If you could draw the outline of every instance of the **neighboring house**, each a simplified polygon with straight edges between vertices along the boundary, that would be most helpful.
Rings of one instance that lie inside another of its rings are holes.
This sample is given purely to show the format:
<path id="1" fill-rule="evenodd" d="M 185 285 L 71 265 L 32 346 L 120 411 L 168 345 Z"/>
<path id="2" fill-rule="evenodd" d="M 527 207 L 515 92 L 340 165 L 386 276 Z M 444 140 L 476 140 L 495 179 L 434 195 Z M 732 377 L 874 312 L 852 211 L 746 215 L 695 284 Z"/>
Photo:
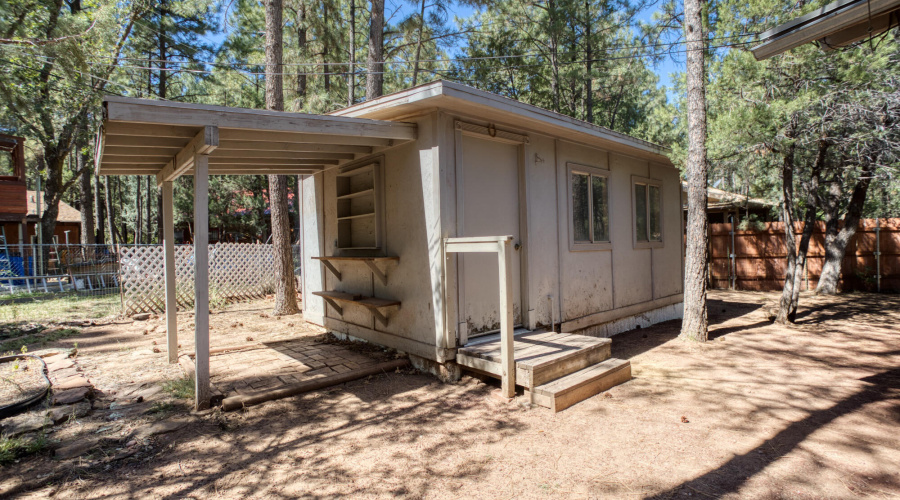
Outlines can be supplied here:
<path id="1" fill-rule="evenodd" d="M 900 0 L 839 0 L 766 31 L 760 35 L 760 44 L 750 49 L 757 60 L 763 60 L 788 51 L 801 45 L 813 42 L 826 51 L 837 49 L 874 37 L 892 28 L 900 25 Z"/>
<path id="2" fill-rule="evenodd" d="M 36 225 L 39 220 L 37 213 L 37 199 L 35 191 L 27 190 L 25 178 L 24 138 L 0 134 L 0 234 L 5 240 L 6 245 L 18 245 L 20 241 L 31 243 L 31 237 L 35 235 Z M 66 242 L 66 231 L 69 231 L 68 241 L 72 243 L 80 242 L 81 220 L 80 212 L 61 200 L 54 235 L 60 244 Z M 0 244 L 4 243 L 1 239 Z"/>
<path id="3" fill-rule="evenodd" d="M 767 222 L 772 220 L 772 211 L 776 204 L 760 198 L 755 198 L 710 187 L 707 190 L 708 198 L 707 211 L 709 223 L 724 223 L 733 221 L 737 224 L 754 215 L 759 222 Z M 687 220 L 687 183 L 682 181 L 682 209 L 684 213 L 684 220 Z"/>
<path id="4" fill-rule="evenodd" d="M 171 205 L 171 183 L 178 175 L 195 174 L 196 283 L 206 283 L 206 176 L 216 174 L 301 174 L 303 317 L 332 331 L 404 351 L 421 367 L 452 373 L 461 367 L 503 378 L 503 394 L 510 395 L 510 380 L 531 390 L 536 402 L 559 409 L 631 377 L 628 361 L 609 359 L 609 335 L 681 316 L 683 286 L 681 191 L 679 175 L 663 147 L 578 120 L 459 84 L 436 81 L 322 116 L 110 97 L 105 98 L 104 126 L 97 157 L 100 175 L 155 175 L 163 190 L 164 207 Z M 200 305 L 196 322 L 197 407 L 208 405 L 207 307 Z M 168 326 L 169 346 L 178 345 L 173 311 Z M 532 334 L 523 332 L 540 330 L 590 335 Z M 487 248 L 499 254 L 454 253 Z M 136 159 L 131 145 L 139 144 L 145 157 Z M 512 326 L 521 327 L 512 342 Z M 171 347 L 170 360 L 176 359 L 177 348 Z M 174 279 L 166 285 L 175 294 Z M 519 353 L 534 348 L 532 357 Z M 207 298 L 197 291 L 200 304 Z"/>
<path id="5" fill-rule="evenodd" d="M 38 243 L 35 237 L 37 225 L 39 218 L 37 214 L 37 199 L 36 192 L 32 190 L 26 190 L 27 215 L 18 222 L 3 222 L 3 230 L 6 236 L 8 245 L 17 245 L 24 230 L 24 243 Z M 54 232 L 55 241 L 43 242 L 48 244 L 53 243 L 64 244 L 67 240 L 66 232 L 68 231 L 68 242 L 72 244 L 79 244 L 81 231 L 81 212 L 64 201 L 60 201 L 57 222 Z"/>

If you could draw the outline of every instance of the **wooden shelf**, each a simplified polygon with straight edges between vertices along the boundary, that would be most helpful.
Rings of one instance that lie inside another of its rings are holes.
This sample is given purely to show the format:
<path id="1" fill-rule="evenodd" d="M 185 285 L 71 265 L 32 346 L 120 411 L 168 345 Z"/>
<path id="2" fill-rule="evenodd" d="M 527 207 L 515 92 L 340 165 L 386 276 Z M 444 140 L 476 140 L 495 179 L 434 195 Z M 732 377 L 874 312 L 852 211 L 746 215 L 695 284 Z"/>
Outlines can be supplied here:
<path id="1" fill-rule="evenodd" d="M 355 198 L 374 194 L 374 188 L 354 192 L 337 197 L 338 200 L 343 200 Z"/>
<path id="2" fill-rule="evenodd" d="M 352 261 L 361 262 L 365 264 L 379 280 L 383 285 L 387 285 L 387 274 L 379 269 L 376 263 L 392 261 L 399 262 L 399 257 L 393 256 L 370 257 L 358 256 L 326 256 L 324 257 L 313 257 L 314 260 L 319 260 L 340 282 L 342 279 L 342 275 L 334 266 L 330 261 Z"/>
<path id="3" fill-rule="evenodd" d="M 343 316 L 343 308 L 337 303 L 350 303 L 359 305 L 369 310 L 376 318 L 380 322 L 387 327 L 387 318 L 381 311 L 381 309 L 392 307 L 399 307 L 402 303 L 399 301 L 351 294 L 343 292 L 331 291 L 319 291 L 312 294 L 322 297 L 337 311 L 339 315 Z"/>
<path id="4" fill-rule="evenodd" d="M 355 219 L 359 219 L 363 218 L 374 217 L 376 214 L 373 212 L 369 213 L 359 214 L 341 217 L 338 217 L 338 221 L 347 221 Z"/>

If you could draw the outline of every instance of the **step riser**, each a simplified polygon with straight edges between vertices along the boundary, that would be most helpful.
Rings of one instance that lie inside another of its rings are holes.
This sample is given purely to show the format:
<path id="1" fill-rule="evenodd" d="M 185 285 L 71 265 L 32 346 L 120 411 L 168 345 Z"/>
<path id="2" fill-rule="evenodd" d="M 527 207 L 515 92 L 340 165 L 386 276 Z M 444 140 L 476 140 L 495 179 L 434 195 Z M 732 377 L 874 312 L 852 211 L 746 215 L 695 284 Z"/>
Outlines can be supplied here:
<path id="1" fill-rule="evenodd" d="M 611 348 L 610 344 L 595 347 L 574 352 L 572 356 L 564 359 L 555 361 L 545 366 L 536 366 L 530 374 L 527 374 L 528 388 L 536 387 L 551 381 L 576 372 L 585 368 L 609 359 L 611 354 Z"/>
<path id="2" fill-rule="evenodd" d="M 632 378 L 630 362 L 626 362 L 585 382 L 552 394 L 542 392 L 540 388 L 534 391 L 526 391 L 525 398 L 530 398 L 534 403 L 551 409 L 557 413 L 571 406 L 622 383 L 626 382 Z"/>

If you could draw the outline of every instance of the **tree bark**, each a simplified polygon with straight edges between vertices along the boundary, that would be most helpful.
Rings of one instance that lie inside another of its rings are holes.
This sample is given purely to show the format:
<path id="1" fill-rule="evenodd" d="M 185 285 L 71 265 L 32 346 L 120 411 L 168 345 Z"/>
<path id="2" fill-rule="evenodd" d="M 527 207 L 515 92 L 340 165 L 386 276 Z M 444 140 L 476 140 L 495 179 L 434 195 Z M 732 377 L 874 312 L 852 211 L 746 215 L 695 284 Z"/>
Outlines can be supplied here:
<path id="1" fill-rule="evenodd" d="M 371 100 L 379 97 L 383 95 L 384 43 L 384 0 L 371 0 L 371 12 L 367 61 L 366 100 Z"/>
<path id="2" fill-rule="evenodd" d="M 106 243 L 106 231 L 104 203 L 101 199 L 106 199 L 102 196 L 103 192 L 99 178 L 99 176 L 95 171 L 93 176 L 94 180 L 94 211 L 97 228 L 97 236 L 94 242 L 101 245 Z"/>
<path id="3" fill-rule="evenodd" d="M 352 106 L 355 102 L 356 72 L 356 48 L 355 44 L 356 38 L 356 0 L 351 0 L 350 5 L 350 24 L 349 47 L 349 57 L 348 59 L 350 63 L 349 67 L 348 82 L 348 106 Z"/>
<path id="4" fill-rule="evenodd" d="M 301 1 L 298 7 L 297 37 L 298 43 L 298 52 L 303 58 L 307 43 L 306 8 L 305 2 Z M 306 70 L 303 66 L 299 66 L 298 69 L 296 84 L 296 91 L 299 99 L 305 99 L 307 91 L 307 74 Z"/>
<path id="5" fill-rule="evenodd" d="M 826 215 L 825 249 L 825 260 L 815 293 L 829 295 L 837 294 L 842 264 L 849 241 L 855 235 L 861 216 L 867 193 L 874 170 L 874 165 L 868 164 L 862 168 L 853 190 L 842 225 L 839 230 L 840 223 L 837 213 L 837 202 L 834 198 L 835 194 L 832 189 L 831 211 Z"/>
<path id="6" fill-rule="evenodd" d="M 687 55 L 688 135 L 689 140 L 686 173 L 688 188 L 688 216 L 685 264 L 684 309 L 681 337 L 689 340 L 704 341 L 708 339 L 707 286 L 708 280 L 708 237 L 707 196 L 708 170 L 706 150 L 706 110 L 705 87 L 706 82 L 704 56 L 705 43 L 702 25 L 700 0 L 684 0 L 684 21 L 687 44 Z"/>
<path id="7" fill-rule="evenodd" d="M 819 141 L 817 155 L 813 165 L 807 190 L 807 206 L 803 232 L 797 252 L 795 270 L 793 278 L 791 300 L 789 309 L 786 313 L 787 319 L 791 323 L 795 322 L 799 303 L 799 295 L 802 284 L 803 274 L 807 262 L 809 243 L 815 226 L 820 197 L 818 192 L 821 173 L 824 167 L 827 151 L 830 144 L 824 139 Z"/>
<path id="8" fill-rule="evenodd" d="M 413 87 L 417 86 L 418 80 L 419 67 L 421 56 L 421 52 L 424 35 L 424 23 L 425 25 L 424 15 L 426 7 L 426 0 L 421 0 L 418 32 L 416 49 L 414 67 L 412 85 Z"/>
<path id="9" fill-rule="evenodd" d="M 142 182 L 143 176 L 137 175 L 139 176 L 135 176 L 135 208 L 134 233 L 134 243 L 139 244 L 143 243 L 143 217 L 142 200 L 143 196 L 142 189 Z"/>
<path id="10" fill-rule="evenodd" d="M 273 249 L 275 260 L 274 270 L 276 279 L 276 299 L 274 309 L 274 315 L 283 315 L 298 314 L 298 310 L 290 232 L 289 210 L 287 195 L 288 175 L 268 175 L 269 197 L 272 231 Z M 282 43 L 283 45 L 282 19 L 283 11 L 282 0 L 267 0 L 265 6 L 266 34 L 266 108 L 270 110 L 284 111 Z"/>
<path id="11" fill-rule="evenodd" d="M 94 195 L 92 187 L 92 178 L 91 169 L 89 163 L 89 156 L 87 152 L 86 128 L 82 128 L 81 133 L 82 137 L 78 142 L 80 143 L 76 157 L 80 174 L 80 191 L 79 196 L 82 227 L 81 226 L 80 243 L 86 245 L 94 243 L 96 237 L 95 233 L 94 214 Z"/>
<path id="12" fill-rule="evenodd" d="M 104 183 L 104 199 L 106 211 L 107 223 L 107 227 L 109 228 L 110 236 L 110 241 L 113 246 L 116 246 L 118 242 L 116 235 L 115 221 L 114 212 L 112 206 L 111 188 L 110 185 L 112 181 L 110 177 L 107 177 Z"/>
<path id="13" fill-rule="evenodd" d="M 592 78 L 593 48 L 591 33 L 592 18 L 591 13 L 591 4 L 590 0 L 585 0 L 585 20 L 584 24 L 586 53 L 585 54 L 585 70 L 584 93 L 584 121 L 590 123 L 594 123 Z"/>

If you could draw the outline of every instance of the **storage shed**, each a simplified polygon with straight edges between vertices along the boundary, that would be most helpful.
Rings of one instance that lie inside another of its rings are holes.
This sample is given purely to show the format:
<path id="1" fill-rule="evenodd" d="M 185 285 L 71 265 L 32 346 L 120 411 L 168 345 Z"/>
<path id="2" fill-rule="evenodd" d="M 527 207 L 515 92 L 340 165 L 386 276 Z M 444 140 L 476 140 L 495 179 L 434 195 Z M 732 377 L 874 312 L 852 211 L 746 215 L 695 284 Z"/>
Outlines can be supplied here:
<path id="1" fill-rule="evenodd" d="M 417 366 L 454 376 L 462 367 L 503 379 L 503 395 L 510 398 L 519 384 L 535 402 L 558 410 L 630 378 L 629 362 L 611 359 L 609 335 L 681 316 L 683 269 L 680 177 L 662 147 L 594 125 L 459 84 L 436 81 L 322 116 L 108 97 L 98 159 L 100 175 L 155 175 L 163 188 L 167 246 L 172 245 L 171 181 L 181 174 L 195 175 L 197 404 L 208 398 L 208 335 L 206 284 L 206 176 L 214 174 L 301 174 L 303 318 L 336 333 L 408 352 Z M 168 315 L 170 360 L 178 348 L 173 314 Z M 166 284 L 174 295 L 174 283 L 168 263 Z"/>
<path id="2" fill-rule="evenodd" d="M 455 362 L 477 369 L 466 346 L 485 344 L 500 327 L 501 313 L 498 298 L 498 266 L 493 255 L 447 252 L 447 239 L 511 236 L 511 313 L 518 340 L 543 330 L 605 337 L 640 326 L 682 317 L 682 236 L 680 175 L 660 146 L 565 116 L 455 83 L 437 81 L 335 112 L 339 116 L 416 123 L 417 140 L 303 179 L 304 318 L 331 330 L 384 345 L 442 364 Z"/>

